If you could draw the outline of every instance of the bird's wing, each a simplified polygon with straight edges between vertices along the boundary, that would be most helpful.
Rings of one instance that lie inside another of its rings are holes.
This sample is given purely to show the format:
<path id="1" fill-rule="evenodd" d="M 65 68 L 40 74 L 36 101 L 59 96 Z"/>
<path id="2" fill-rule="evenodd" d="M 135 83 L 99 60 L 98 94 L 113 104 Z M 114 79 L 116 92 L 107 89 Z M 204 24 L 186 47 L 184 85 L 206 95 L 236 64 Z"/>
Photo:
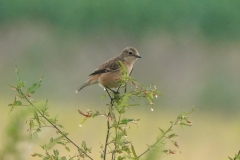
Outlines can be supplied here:
<path id="1" fill-rule="evenodd" d="M 108 61 L 99 66 L 94 72 L 89 75 L 89 76 L 93 76 L 93 75 L 105 73 L 110 72 L 114 72 L 119 70 L 120 68 L 121 70 L 121 66 L 119 62 L 120 59 L 116 58 L 112 59 L 111 59 Z"/>

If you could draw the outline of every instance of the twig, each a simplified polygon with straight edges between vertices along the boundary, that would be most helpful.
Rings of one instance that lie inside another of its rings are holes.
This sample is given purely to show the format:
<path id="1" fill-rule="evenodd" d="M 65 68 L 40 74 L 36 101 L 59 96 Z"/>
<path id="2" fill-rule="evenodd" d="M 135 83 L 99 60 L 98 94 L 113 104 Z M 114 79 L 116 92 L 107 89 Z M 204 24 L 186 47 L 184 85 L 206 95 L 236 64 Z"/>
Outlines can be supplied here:
<path id="1" fill-rule="evenodd" d="M 115 140 L 114 144 L 115 148 L 112 153 L 112 160 L 115 160 L 115 153 L 114 152 L 116 151 L 117 147 L 117 141 L 116 141 L 118 134 L 118 129 L 119 123 L 121 119 L 121 115 L 120 113 L 117 126 L 115 128 L 115 132 L 116 136 L 115 134 Z"/>
<path id="2" fill-rule="evenodd" d="M 240 149 L 238 153 L 234 158 L 234 160 L 237 160 L 238 157 L 239 159 L 240 155 Z"/>
<path id="3" fill-rule="evenodd" d="M 153 145 L 149 146 L 147 150 L 146 150 L 141 154 L 137 157 L 139 158 L 145 154 L 149 151 L 151 150 L 151 148 L 156 146 L 162 139 L 166 137 L 165 135 L 170 131 L 171 131 L 174 126 L 178 124 L 181 120 L 179 117 L 175 122 L 175 123 L 172 124 L 163 134 L 159 139 L 158 137 L 158 139 Z"/>
<path id="4" fill-rule="evenodd" d="M 110 125 L 109 118 L 110 114 L 111 106 L 109 108 L 109 112 L 107 118 L 107 133 L 105 142 L 104 153 L 104 160 L 106 160 L 107 150 L 108 142 L 110 131 Z"/>
<path id="5" fill-rule="evenodd" d="M 26 100 L 39 114 L 54 127 L 57 131 L 71 143 L 82 152 L 84 152 L 82 153 L 90 159 L 93 160 L 93 158 L 92 158 L 84 151 L 69 138 L 55 125 L 46 117 L 45 116 L 45 115 L 40 112 L 37 108 L 27 97 L 22 91 L 23 90 L 19 90 Z"/>

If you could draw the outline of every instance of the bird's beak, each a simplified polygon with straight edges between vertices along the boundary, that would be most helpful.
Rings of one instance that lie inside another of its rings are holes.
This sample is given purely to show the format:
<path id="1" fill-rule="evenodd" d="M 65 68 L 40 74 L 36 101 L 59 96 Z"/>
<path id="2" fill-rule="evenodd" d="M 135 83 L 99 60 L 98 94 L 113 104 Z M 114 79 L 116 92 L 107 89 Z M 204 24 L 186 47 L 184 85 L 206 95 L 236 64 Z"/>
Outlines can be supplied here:
<path id="1" fill-rule="evenodd" d="M 139 55 L 135 55 L 135 57 L 139 58 L 143 58 Z"/>

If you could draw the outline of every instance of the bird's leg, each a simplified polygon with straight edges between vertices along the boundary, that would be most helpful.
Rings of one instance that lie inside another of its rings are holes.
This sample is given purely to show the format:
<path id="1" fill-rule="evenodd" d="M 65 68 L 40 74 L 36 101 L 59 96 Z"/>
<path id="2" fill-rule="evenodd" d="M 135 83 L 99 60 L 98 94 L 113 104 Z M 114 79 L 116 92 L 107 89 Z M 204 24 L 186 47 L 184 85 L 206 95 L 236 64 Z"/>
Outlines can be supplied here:
<path id="1" fill-rule="evenodd" d="M 115 91 L 114 90 L 107 87 L 105 88 L 109 90 L 110 90 L 115 94 L 121 94 L 118 92 L 119 89 L 116 90 L 118 91 Z"/>
<path id="2" fill-rule="evenodd" d="M 113 106 L 113 102 L 114 98 L 113 99 L 110 93 L 109 94 L 108 88 L 105 88 L 106 91 L 111 101 L 110 104 L 111 102 L 111 108 Z"/>
<path id="3" fill-rule="evenodd" d="M 105 88 L 106 91 L 110 99 L 112 100 L 113 98 L 112 99 L 110 92 L 109 94 L 108 88 Z"/>

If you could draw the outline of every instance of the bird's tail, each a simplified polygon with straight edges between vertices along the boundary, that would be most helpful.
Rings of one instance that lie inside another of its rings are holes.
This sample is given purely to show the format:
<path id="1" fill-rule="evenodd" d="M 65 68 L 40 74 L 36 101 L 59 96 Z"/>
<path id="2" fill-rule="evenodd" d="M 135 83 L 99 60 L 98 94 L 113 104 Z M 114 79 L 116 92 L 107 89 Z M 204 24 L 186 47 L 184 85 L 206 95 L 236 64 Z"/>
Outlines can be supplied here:
<path id="1" fill-rule="evenodd" d="M 75 92 L 77 93 L 82 89 L 87 86 L 91 84 L 88 83 L 84 83 L 83 85 L 78 88 Z"/>
<path id="2" fill-rule="evenodd" d="M 77 93 L 82 89 L 87 86 L 98 83 L 98 76 L 100 75 L 94 75 L 96 76 L 92 76 L 88 81 L 78 88 L 75 92 Z"/>

